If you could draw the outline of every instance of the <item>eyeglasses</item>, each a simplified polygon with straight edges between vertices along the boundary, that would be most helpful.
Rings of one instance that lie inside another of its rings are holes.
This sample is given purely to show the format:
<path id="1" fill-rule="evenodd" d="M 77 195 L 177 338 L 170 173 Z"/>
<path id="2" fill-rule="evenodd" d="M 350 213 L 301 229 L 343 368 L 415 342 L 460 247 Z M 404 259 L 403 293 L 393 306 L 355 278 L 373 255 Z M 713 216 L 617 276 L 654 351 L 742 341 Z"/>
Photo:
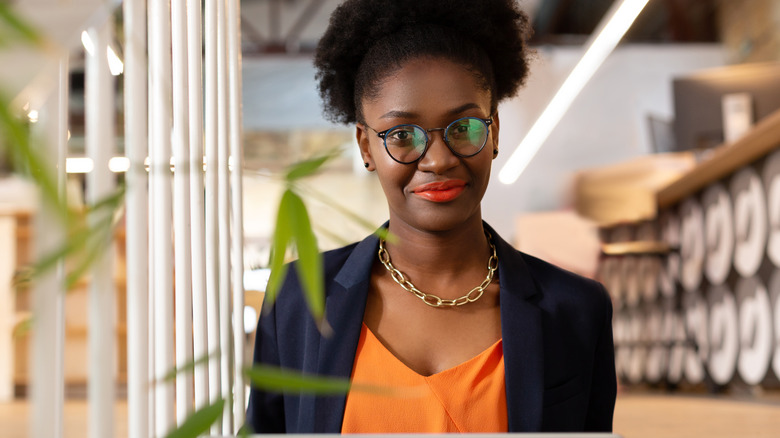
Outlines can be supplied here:
<path id="1" fill-rule="evenodd" d="M 383 140 L 386 151 L 394 161 L 403 164 L 410 164 L 422 158 L 427 150 L 431 139 L 428 133 L 435 131 L 443 131 L 444 142 L 454 155 L 465 158 L 473 156 L 479 153 L 486 144 L 489 133 L 489 127 L 493 122 L 492 118 L 484 119 L 476 117 L 464 117 L 454 121 L 445 128 L 439 128 L 425 129 L 415 124 L 402 124 L 380 132 L 370 127 Z"/>

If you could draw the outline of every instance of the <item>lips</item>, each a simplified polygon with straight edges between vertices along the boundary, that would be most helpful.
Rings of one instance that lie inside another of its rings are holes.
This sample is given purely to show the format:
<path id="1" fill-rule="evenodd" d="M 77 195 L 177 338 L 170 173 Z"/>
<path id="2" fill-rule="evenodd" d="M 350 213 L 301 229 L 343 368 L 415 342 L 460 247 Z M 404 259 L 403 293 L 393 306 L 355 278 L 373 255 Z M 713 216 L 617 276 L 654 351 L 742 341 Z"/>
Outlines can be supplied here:
<path id="1" fill-rule="evenodd" d="M 448 202 L 457 198 L 463 191 L 466 185 L 465 181 L 454 179 L 444 181 L 428 183 L 415 187 L 412 191 L 414 194 L 424 199 L 434 202 Z"/>

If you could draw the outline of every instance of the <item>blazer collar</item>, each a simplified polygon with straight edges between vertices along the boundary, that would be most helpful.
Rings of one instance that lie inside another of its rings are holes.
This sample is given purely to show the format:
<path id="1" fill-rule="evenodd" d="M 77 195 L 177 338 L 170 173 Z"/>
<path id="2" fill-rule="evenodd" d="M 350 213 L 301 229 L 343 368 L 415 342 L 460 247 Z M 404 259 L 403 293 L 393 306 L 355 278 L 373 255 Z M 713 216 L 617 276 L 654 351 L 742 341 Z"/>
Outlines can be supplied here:
<path id="1" fill-rule="evenodd" d="M 544 351 L 543 346 L 542 313 L 536 303 L 541 299 L 541 293 L 534 281 L 523 255 L 500 237 L 486 223 L 485 227 L 493 234 L 499 260 L 500 308 L 505 366 L 505 372 L 508 418 L 508 431 L 513 432 L 529 432 L 541 430 L 544 383 L 543 368 Z"/>
<path id="2" fill-rule="evenodd" d="M 317 370 L 317 374 L 337 377 L 350 378 L 364 315 L 372 267 L 378 248 L 378 237 L 371 235 L 356 245 L 338 273 L 334 278 L 335 285 L 326 298 L 326 305 L 325 315 L 333 330 L 329 337 L 321 337 Z M 323 433 L 340 433 L 346 401 L 346 394 L 332 397 L 317 397 L 314 402 L 314 432 Z"/>

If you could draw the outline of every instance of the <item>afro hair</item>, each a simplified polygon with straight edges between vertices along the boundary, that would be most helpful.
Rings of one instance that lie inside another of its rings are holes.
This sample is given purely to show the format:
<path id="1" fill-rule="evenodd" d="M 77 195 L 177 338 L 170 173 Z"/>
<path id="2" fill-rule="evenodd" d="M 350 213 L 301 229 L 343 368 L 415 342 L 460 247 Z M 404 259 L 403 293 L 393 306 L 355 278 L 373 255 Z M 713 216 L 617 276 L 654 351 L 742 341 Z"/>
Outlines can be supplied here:
<path id="1" fill-rule="evenodd" d="M 526 44 L 532 33 L 528 18 L 518 7 L 515 0 L 346 0 L 332 14 L 328 28 L 317 47 L 314 63 L 326 117 L 332 121 L 347 124 L 360 121 L 360 99 L 373 96 L 380 81 L 393 73 L 407 60 L 420 56 L 442 57 L 463 65 L 472 72 L 484 88 L 491 91 L 493 111 L 500 100 L 513 96 L 524 82 L 528 69 L 529 48 Z"/>

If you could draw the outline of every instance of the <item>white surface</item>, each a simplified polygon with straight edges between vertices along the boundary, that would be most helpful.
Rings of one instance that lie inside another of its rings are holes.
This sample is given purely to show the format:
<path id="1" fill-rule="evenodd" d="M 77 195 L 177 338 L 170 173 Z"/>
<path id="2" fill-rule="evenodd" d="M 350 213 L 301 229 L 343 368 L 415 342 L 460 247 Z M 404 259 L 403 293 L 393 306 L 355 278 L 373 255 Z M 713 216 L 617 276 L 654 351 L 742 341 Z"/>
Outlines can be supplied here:
<path id="1" fill-rule="evenodd" d="M 710 289 L 708 294 L 709 308 L 709 319 L 708 323 L 710 353 L 707 363 L 710 377 L 716 384 L 725 385 L 732 381 L 736 372 L 737 360 L 739 353 L 739 334 L 738 311 L 734 295 L 724 284 Z"/>
<path id="2" fill-rule="evenodd" d="M 683 299 L 685 315 L 684 313 L 685 340 L 689 342 L 695 342 L 698 347 L 697 351 L 692 345 L 686 344 L 684 371 L 685 378 L 689 383 L 696 384 L 704 380 L 704 362 L 708 358 L 709 350 L 709 336 L 708 311 L 707 304 L 702 298 L 700 293 L 696 292 L 687 292 Z"/>
<path id="3" fill-rule="evenodd" d="M 233 434 L 232 410 L 229 401 L 232 394 L 232 354 L 231 291 L 230 210 L 229 151 L 229 115 L 228 79 L 227 28 L 226 1 L 219 1 L 217 8 L 217 140 L 218 149 L 217 182 L 218 235 L 219 299 L 220 348 L 221 396 L 226 401 L 222 424 L 222 434 Z"/>
<path id="4" fill-rule="evenodd" d="M 780 343 L 780 270 L 775 270 L 772 275 L 768 284 L 770 293 L 771 310 L 773 315 L 773 323 L 774 329 L 772 341 L 775 346 L 772 362 L 772 368 L 776 376 L 780 376 L 780 348 L 776 348 Z"/>
<path id="5" fill-rule="evenodd" d="M 768 372 L 772 357 L 773 345 L 773 333 L 772 312 L 769 294 L 765 285 L 756 277 L 739 279 L 736 289 L 738 307 L 739 337 L 739 350 L 738 371 L 743 380 L 750 385 L 756 385 L 762 382 Z"/>
<path id="6" fill-rule="evenodd" d="M 111 242 L 107 247 L 106 252 L 96 259 L 90 270 L 91 275 L 88 310 L 89 363 L 88 394 L 89 410 L 88 433 L 91 438 L 109 437 L 114 429 L 113 404 L 115 400 L 116 372 L 116 303 L 114 280 L 113 239 L 110 235 Z M 115 153 L 115 81 L 109 70 L 106 55 L 108 46 L 113 34 L 113 23 L 109 21 L 98 28 L 88 29 L 96 48 L 95 55 L 87 55 L 85 77 L 86 111 L 86 152 L 96 167 L 86 177 L 86 199 L 89 204 L 94 204 L 112 194 L 115 186 L 114 176 L 108 168 L 108 161 Z M 92 226 L 106 217 L 104 211 L 102 216 L 93 218 Z"/>
<path id="7" fill-rule="evenodd" d="M 659 282 L 661 294 L 665 297 L 674 297 L 676 293 L 677 284 L 680 274 L 681 259 L 678 251 L 673 251 L 666 255 L 662 262 L 659 278 Z M 661 233 L 661 240 L 667 243 L 673 248 L 678 249 L 680 242 L 680 222 L 676 213 L 668 211 L 661 215 L 660 219 Z"/>
<path id="8" fill-rule="evenodd" d="M 143 165 L 148 153 L 148 124 L 146 37 L 146 2 L 142 0 L 124 0 L 125 62 L 124 80 L 125 124 L 125 152 L 132 166 L 126 174 L 127 190 L 125 199 L 126 207 L 126 254 L 127 346 L 128 438 L 145 438 L 150 435 L 149 402 L 150 395 L 149 384 L 149 351 L 153 348 L 149 336 L 149 255 L 148 226 L 148 175 Z"/>
<path id="9" fill-rule="evenodd" d="M 233 349 L 233 430 L 237 431 L 245 422 L 245 386 L 243 377 L 244 359 L 244 294 L 243 283 L 244 261 L 243 257 L 244 245 L 243 222 L 243 196 L 242 181 L 243 165 L 241 97 L 241 17 L 239 0 L 228 0 L 227 4 L 229 100 L 229 151 L 232 161 L 232 171 L 230 175 L 230 214 L 232 231 L 231 236 L 231 277 L 232 299 Z"/>
<path id="10" fill-rule="evenodd" d="M 188 44 L 187 37 L 187 19 L 186 0 L 171 0 L 171 7 L 173 102 L 173 132 L 172 139 L 174 171 L 173 219 L 174 223 L 175 305 L 175 359 L 177 368 L 191 362 L 193 358 L 192 285 L 192 267 L 191 248 L 189 166 L 190 157 L 189 124 Z M 193 390 L 194 380 L 192 371 L 185 371 L 176 375 L 176 421 L 179 426 L 183 424 L 187 417 L 193 410 Z"/>
<path id="11" fill-rule="evenodd" d="M 715 183 L 707 188 L 703 194 L 702 201 L 705 212 L 704 225 L 706 256 L 705 268 L 704 273 L 711 284 L 722 284 L 730 273 L 733 261 L 734 239 L 733 209 L 730 196 L 723 185 L 719 183 Z"/>
<path id="12" fill-rule="evenodd" d="M 763 172 L 763 181 L 766 192 L 769 233 L 767 244 L 767 256 L 776 267 L 780 267 L 780 149 L 770 154 L 766 160 Z"/>
<path id="13" fill-rule="evenodd" d="M 663 343 L 664 337 L 664 315 L 659 304 L 650 305 L 647 314 L 647 322 L 646 329 L 648 333 L 648 338 L 651 343 L 650 350 L 648 354 L 647 363 L 645 371 L 645 380 L 651 383 L 658 383 L 665 375 L 668 362 L 668 347 Z"/>
<path id="14" fill-rule="evenodd" d="M 742 277 L 749 277 L 755 275 L 764 259 L 764 254 L 768 236 L 767 199 L 758 173 L 752 167 L 746 167 L 736 173 L 731 181 L 730 190 L 734 205 L 734 226 L 736 238 L 736 243 L 734 253 L 734 267 Z"/>
<path id="15" fill-rule="evenodd" d="M 165 1 L 152 1 L 149 10 L 149 66 L 150 160 L 150 214 L 151 220 L 150 237 L 153 268 L 151 273 L 152 287 L 153 335 L 150 340 L 153 345 L 153 379 L 160 379 L 174 367 L 173 324 L 173 257 L 171 245 L 172 237 L 172 193 L 171 174 L 169 165 L 171 157 L 171 120 L 172 116 L 170 10 L 169 4 Z M 174 392 L 170 381 L 154 385 L 154 436 L 163 436 L 174 426 Z"/>
<path id="16" fill-rule="evenodd" d="M 683 320 L 676 309 L 669 305 L 664 312 L 664 318 L 663 327 L 664 333 L 663 338 L 667 345 L 671 345 L 668 355 L 668 361 L 666 379 L 673 384 L 682 381 L 686 348 L 681 342 L 685 339 L 685 329 Z"/>
<path id="17" fill-rule="evenodd" d="M 189 169 L 190 173 L 191 218 L 192 284 L 193 308 L 193 350 L 195 359 L 199 359 L 208 355 L 206 294 L 205 232 L 204 225 L 204 196 L 203 143 L 204 139 L 203 126 L 203 79 L 202 75 L 203 63 L 202 47 L 203 43 L 202 32 L 202 13 L 200 0 L 188 0 L 188 59 L 189 63 L 188 74 L 190 117 L 189 125 L 190 155 Z M 208 405 L 208 365 L 203 364 L 194 369 L 194 401 L 196 410 Z"/>
<path id="18" fill-rule="evenodd" d="M 217 57 L 217 12 L 218 0 L 205 0 L 204 19 L 205 54 L 204 84 L 205 88 L 204 100 L 205 112 L 204 125 L 206 166 L 205 177 L 205 233 L 207 324 L 208 349 L 212 354 L 220 349 L 219 275 L 218 237 L 217 171 L 218 159 L 217 100 L 218 96 Z M 221 383 L 220 360 L 208 360 L 209 374 L 209 397 L 211 403 L 215 403 L 221 396 Z M 211 432 L 215 434 L 222 433 L 221 420 L 211 426 Z"/>
<path id="19" fill-rule="evenodd" d="M 682 202 L 680 209 L 681 226 L 680 239 L 681 271 L 680 276 L 680 281 L 686 291 L 691 292 L 697 290 L 701 284 L 703 274 L 705 250 L 704 235 L 704 219 L 702 207 L 699 201 L 695 197 L 691 197 Z"/>

